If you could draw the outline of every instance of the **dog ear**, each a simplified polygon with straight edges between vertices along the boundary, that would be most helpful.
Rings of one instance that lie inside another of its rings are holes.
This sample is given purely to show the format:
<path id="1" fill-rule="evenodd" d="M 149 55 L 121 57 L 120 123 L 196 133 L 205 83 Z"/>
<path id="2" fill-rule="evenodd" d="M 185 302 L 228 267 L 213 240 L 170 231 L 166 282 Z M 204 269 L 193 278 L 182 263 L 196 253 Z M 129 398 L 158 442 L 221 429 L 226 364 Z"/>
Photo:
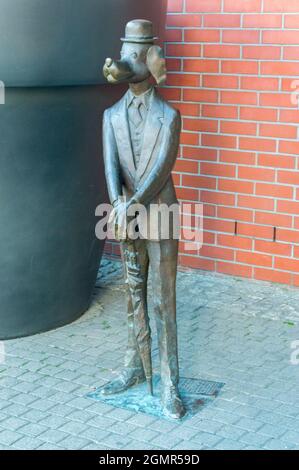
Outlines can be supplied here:
<path id="1" fill-rule="evenodd" d="M 155 79 L 158 85 L 163 85 L 165 82 L 167 73 L 165 60 L 162 49 L 161 47 L 154 45 L 149 48 L 147 54 L 146 63 L 149 70 L 152 75 Z"/>

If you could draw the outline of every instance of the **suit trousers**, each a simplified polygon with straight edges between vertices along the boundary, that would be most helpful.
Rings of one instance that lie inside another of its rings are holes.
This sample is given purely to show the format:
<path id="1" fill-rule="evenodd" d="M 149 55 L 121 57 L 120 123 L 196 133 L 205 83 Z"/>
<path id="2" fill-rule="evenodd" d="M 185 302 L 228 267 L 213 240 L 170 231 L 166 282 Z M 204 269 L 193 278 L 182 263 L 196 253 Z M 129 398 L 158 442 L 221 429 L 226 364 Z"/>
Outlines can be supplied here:
<path id="1" fill-rule="evenodd" d="M 151 269 L 151 273 L 154 308 L 158 339 L 161 370 L 162 387 L 165 388 L 178 385 L 179 373 L 177 346 L 176 299 L 176 283 L 178 248 L 178 240 L 166 240 L 154 241 L 143 239 L 136 239 L 134 243 L 134 251 L 139 267 L 138 273 L 128 260 L 127 250 L 128 246 L 124 241 L 121 245 L 121 249 L 126 273 L 127 303 L 128 327 L 128 342 L 125 360 L 125 368 L 141 371 L 142 367 L 134 326 L 134 304 L 136 306 L 136 295 L 139 310 L 145 319 L 148 336 L 150 336 L 149 318 L 147 304 L 147 291 L 149 268 Z"/>

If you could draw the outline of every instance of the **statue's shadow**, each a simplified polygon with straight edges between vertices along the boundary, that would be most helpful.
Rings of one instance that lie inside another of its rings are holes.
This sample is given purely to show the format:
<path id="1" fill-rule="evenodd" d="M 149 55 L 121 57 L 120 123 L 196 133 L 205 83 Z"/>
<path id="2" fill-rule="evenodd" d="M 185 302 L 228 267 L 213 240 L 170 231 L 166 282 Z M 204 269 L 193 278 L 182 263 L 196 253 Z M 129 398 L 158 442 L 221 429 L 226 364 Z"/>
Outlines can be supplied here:
<path id="1" fill-rule="evenodd" d="M 167 419 L 163 414 L 160 399 L 160 376 L 156 374 L 153 379 L 154 391 L 154 396 L 149 395 L 146 383 L 139 384 L 130 388 L 123 393 L 106 396 L 101 393 L 102 387 L 88 394 L 88 397 L 105 403 L 112 406 L 129 410 L 139 413 L 143 413 Z M 186 409 L 186 414 L 183 420 L 190 418 L 200 411 L 203 407 L 209 404 L 212 400 L 216 398 L 224 384 L 224 383 L 196 379 L 180 378 L 180 394 Z"/>

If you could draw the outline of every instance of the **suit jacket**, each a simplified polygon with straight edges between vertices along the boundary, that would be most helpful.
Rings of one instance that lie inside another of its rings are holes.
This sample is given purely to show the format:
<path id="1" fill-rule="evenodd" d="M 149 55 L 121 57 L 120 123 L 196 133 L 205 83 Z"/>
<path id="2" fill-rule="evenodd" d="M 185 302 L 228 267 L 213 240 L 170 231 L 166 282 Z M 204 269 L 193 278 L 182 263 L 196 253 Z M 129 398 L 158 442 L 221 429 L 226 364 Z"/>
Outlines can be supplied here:
<path id="1" fill-rule="evenodd" d="M 150 204 L 165 205 L 169 207 L 173 204 L 178 204 L 171 174 L 178 152 L 181 123 L 180 113 L 172 107 L 154 90 L 151 99 L 144 128 L 142 152 L 138 166 L 136 169 L 132 148 L 129 129 L 126 94 L 114 105 L 105 111 L 103 122 L 103 143 L 105 171 L 110 200 L 112 204 L 121 196 L 125 196 L 129 199 L 134 195 L 134 200 L 148 208 Z M 148 229 L 146 238 L 153 239 L 162 239 L 161 226 L 150 227 L 149 212 L 146 219 L 143 213 L 138 220 L 140 229 L 146 223 Z M 149 236 L 149 230 L 151 235 L 155 232 L 154 236 Z M 170 239 L 174 235 L 170 234 Z M 144 233 L 145 229 L 140 231 Z"/>

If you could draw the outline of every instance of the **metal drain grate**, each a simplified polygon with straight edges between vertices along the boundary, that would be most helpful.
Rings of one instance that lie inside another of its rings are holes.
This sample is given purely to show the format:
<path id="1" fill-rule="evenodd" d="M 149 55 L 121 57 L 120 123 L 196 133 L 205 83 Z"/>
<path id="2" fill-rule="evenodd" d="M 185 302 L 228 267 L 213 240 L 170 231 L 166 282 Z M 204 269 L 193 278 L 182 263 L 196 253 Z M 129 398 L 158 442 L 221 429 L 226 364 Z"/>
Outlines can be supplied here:
<path id="1" fill-rule="evenodd" d="M 225 385 L 224 383 L 205 380 L 200 379 L 186 378 L 180 378 L 179 388 L 181 393 L 187 395 L 200 395 L 213 396 L 217 396 L 221 389 Z"/>

